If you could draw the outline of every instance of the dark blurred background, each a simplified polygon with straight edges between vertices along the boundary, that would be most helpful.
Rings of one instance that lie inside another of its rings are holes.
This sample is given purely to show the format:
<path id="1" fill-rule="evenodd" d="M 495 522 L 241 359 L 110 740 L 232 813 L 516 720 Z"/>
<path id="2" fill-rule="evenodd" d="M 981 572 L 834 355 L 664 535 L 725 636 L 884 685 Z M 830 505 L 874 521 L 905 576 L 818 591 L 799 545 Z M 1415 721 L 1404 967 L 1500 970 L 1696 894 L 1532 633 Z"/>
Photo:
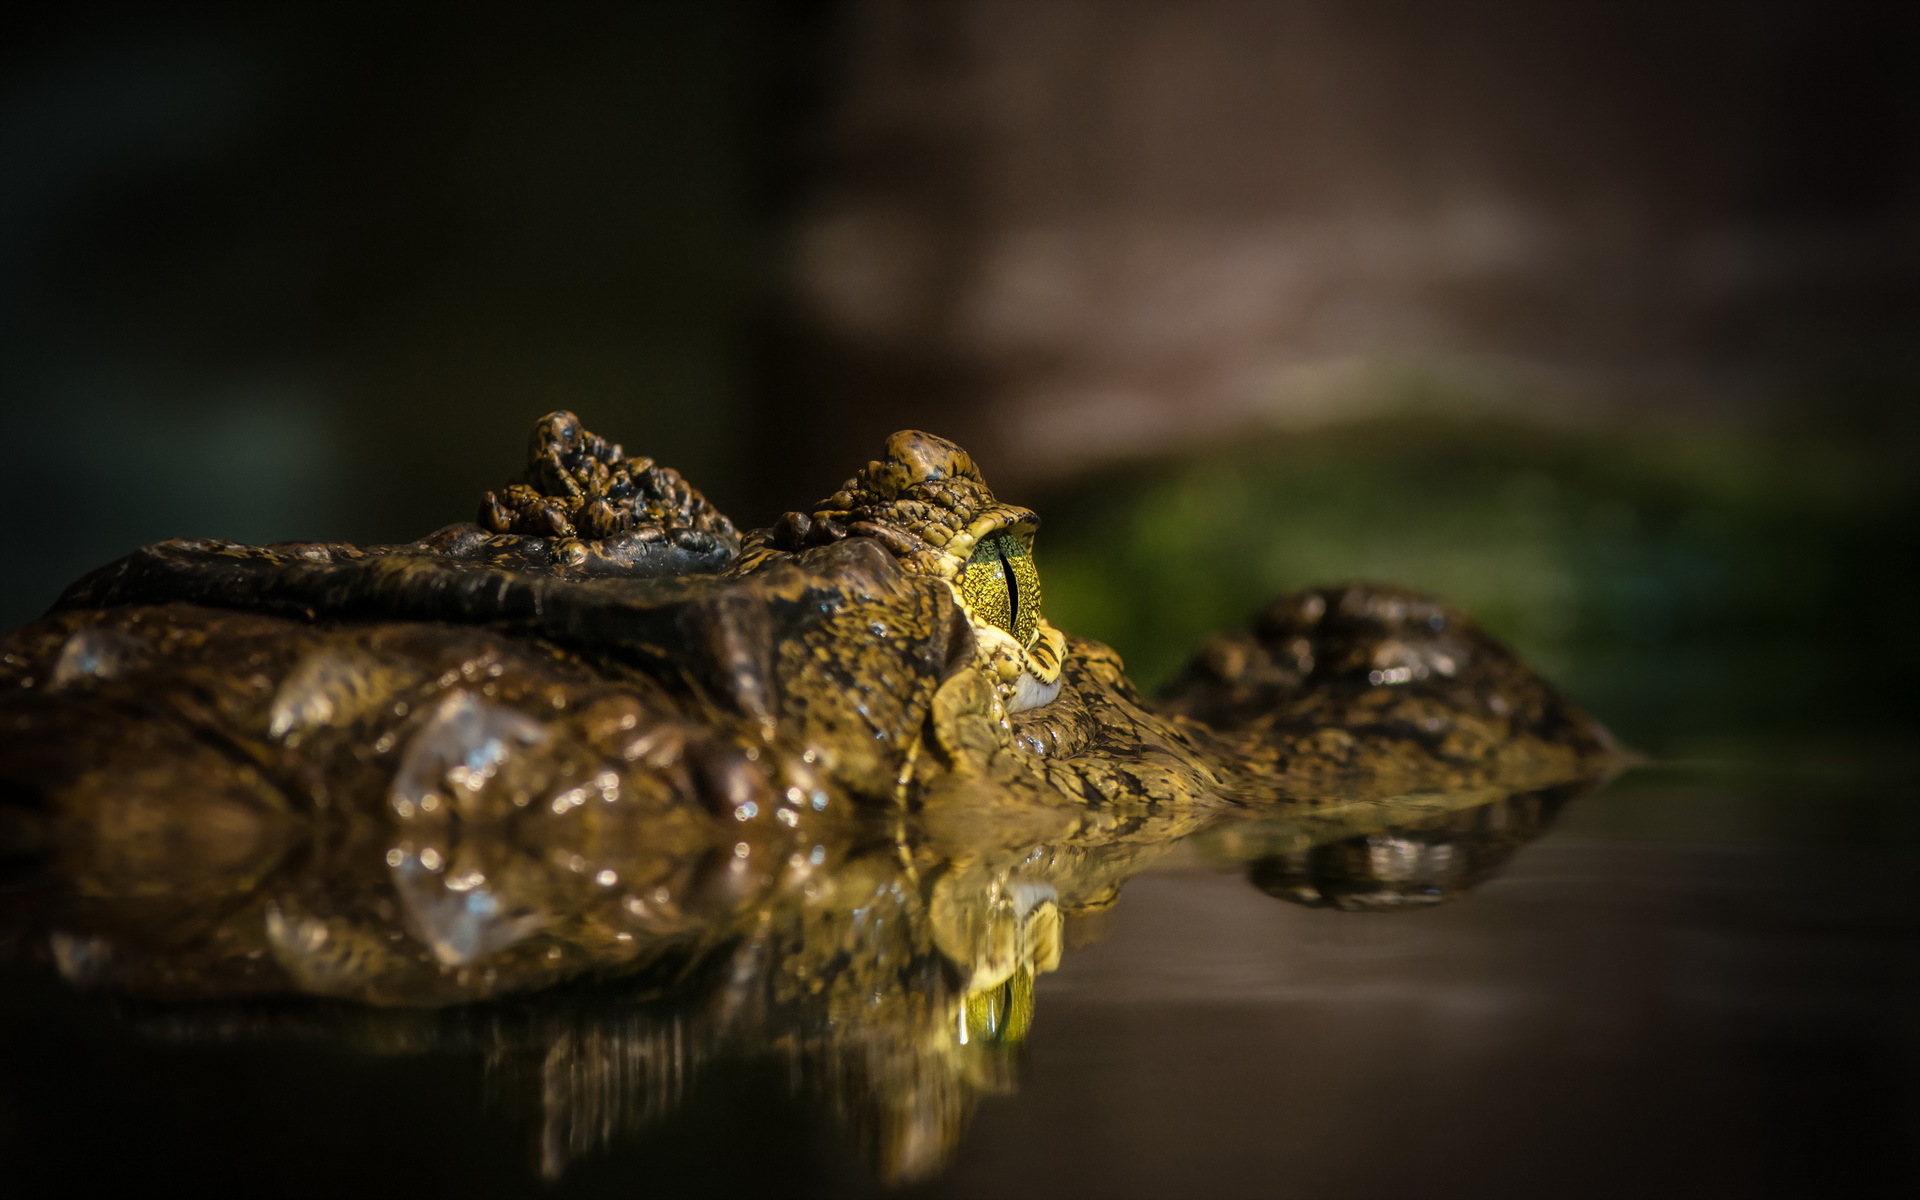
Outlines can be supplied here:
<path id="1" fill-rule="evenodd" d="M 1211 1172 L 1320 1195 L 1541 1193 L 1854 1195 L 1891 1163 L 1910 1180 L 1916 1121 L 1913 926 L 1916 521 L 1920 519 L 1920 5 L 1849 0 L 1453 0 L 686 0 L 610 6 L 51 6 L 6 18 L 0 77 L 0 629 L 33 619 L 81 572 L 165 536 L 400 541 L 463 518 L 519 465 L 526 429 L 553 407 L 684 471 L 745 526 L 824 496 L 904 426 L 960 439 L 1007 498 L 1040 509 L 1047 612 L 1064 629 L 1112 641 L 1148 686 L 1279 589 L 1362 576 L 1437 590 L 1478 616 L 1656 762 L 1563 815 L 1552 844 L 1436 924 L 1311 925 L 1236 880 L 1148 879 L 1131 886 L 1113 937 L 1050 978 L 1024 1095 L 990 1103 L 946 1188 L 1165 1194 Z M 403 1186 L 533 1187 L 518 1127 L 481 1111 L 473 1056 L 381 1060 L 298 1047 L 155 1048 L 53 986 L 1 986 L 0 1159 L 52 1172 L 271 1182 L 288 1195 Z M 773 1059 L 709 1079 L 679 1116 L 570 1178 L 575 1194 L 656 1185 L 846 1195 L 867 1188 Z M 1660 1176 L 1664 1146 L 1699 1173 Z"/>
<path id="2" fill-rule="evenodd" d="M 459 518 L 517 466 L 526 427 L 555 406 L 682 470 L 748 526 L 825 495 L 899 427 L 922 426 L 967 444 L 1005 495 L 1043 509 L 1049 609 L 1062 626 L 1114 641 L 1151 684 L 1207 629 L 1237 622 L 1271 591 L 1357 574 L 1436 588 L 1482 616 L 1637 742 L 1672 754 L 1713 737 L 1905 725 L 1913 707 L 1892 681 L 1916 665 L 1906 628 L 1920 352 L 1920 9 L 1861 2 L 1606 3 L 876 0 L 794 4 L 704 1 L 484 15 L 473 6 L 55 7 L 12 20 L 0 53 L 0 499 L 9 522 L 0 625 L 30 620 L 79 572 L 163 536 L 403 540 Z"/>

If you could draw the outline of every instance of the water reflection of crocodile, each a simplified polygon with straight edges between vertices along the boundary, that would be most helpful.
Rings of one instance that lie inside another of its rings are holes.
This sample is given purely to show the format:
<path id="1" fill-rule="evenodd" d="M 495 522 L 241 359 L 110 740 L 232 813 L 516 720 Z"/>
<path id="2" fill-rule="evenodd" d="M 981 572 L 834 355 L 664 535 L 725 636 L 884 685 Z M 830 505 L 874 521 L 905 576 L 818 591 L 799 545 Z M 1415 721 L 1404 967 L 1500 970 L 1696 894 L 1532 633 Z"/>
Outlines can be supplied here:
<path id="1" fill-rule="evenodd" d="M 1618 754 L 1607 733 L 1458 613 L 1398 588 L 1353 586 L 1282 597 L 1245 632 L 1209 642 L 1156 706 L 1135 692 L 1109 648 L 1060 634 L 1042 617 L 1031 512 L 999 503 L 957 446 L 910 432 L 824 502 L 743 537 L 675 474 L 587 434 L 568 413 L 541 421 L 523 480 L 483 500 L 479 519 L 399 547 L 162 542 L 80 580 L 48 617 L 0 642 L 0 840 L 39 885 L 16 892 L 16 922 L 72 982 L 151 999 L 238 1002 L 290 992 L 392 1006 L 455 1006 L 586 979 L 619 989 L 707 979 L 707 1001 L 675 1010 L 674 1056 L 721 1037 L 791 1053 L 867 1132 L 889 1176 L 920 1175 L 943 1160 L 977 1094 L 1006 1083 L 1005 1049 L 1025 1037 L 1033 978 L 1058 963 L 1065 917 L 1111 904 L 1122 881 L 1192 833 L 1286 898 L 1353 907 L 1425 902 L 1473 882 L 1476 845 L 1512 848 L 1513 835 L 1446 824 L 1463 805 L 1514 811 L 1607 768 Z M 593 1141 L 604 1120 L 548 1134 L 549 1168 Z M 651 1027 L 588 1072 L 667 1052 Z"/>

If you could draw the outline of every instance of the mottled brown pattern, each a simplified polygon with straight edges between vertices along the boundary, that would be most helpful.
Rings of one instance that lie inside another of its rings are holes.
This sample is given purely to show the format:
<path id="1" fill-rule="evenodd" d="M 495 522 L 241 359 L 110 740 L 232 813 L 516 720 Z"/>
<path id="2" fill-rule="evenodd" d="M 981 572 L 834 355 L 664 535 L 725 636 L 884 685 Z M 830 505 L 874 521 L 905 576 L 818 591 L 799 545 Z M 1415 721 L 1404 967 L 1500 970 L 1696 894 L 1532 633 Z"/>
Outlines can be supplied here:
<path id="1" fill-rule="evenodd" d="M 806 1077 L 862 1135 L 888 1178 L 922 1177 L 949 1153 L 979 1095 L 1012 1085 L 1009 1054 L 1032 1021 L 1033 979 L 1060 961 L 1064 922 L 1108 907 L 1127 878 L 1191 836 L 1286 900 L 1355 908 L 1413 907 L 1457 894 L 1539 828 L 1557 800 L 1620 759 L 1609 735 L 1459 612 L 1400 589 L 1361 584 L 1282 597 L 1243 632 L 1211 641 L 1157 704 L 1137 693 L 1110 648 L 1042 627 L 1031 650 L 1059 691 L 1035 705 L 1026 652 L 969 606 L 955 582 L 976 540 L 1038 521 L 996 500 L 963 450 L 910 432 L 810 515 L 743 540 L 687 488 L 663 515 L 636 499 L 612 525 L 596 505 L 646 469 L 558 413 L 541 422 L 525 481 L 487 503 L 489 529 L 465 524 L 396 548 L 178 540 L 147 548 L 74 584 L 52 614 L 0 641 L 0 863 L 12 874 L 11 943 L 47 958 L 72 984 L 159 999 L 321 995 L 386 1006 L 459 1005 L 587 978 L 668 980 L 697 1007 L 695 1061 L 723 1044 L 781 1039 Z M 551 1170 L 605 1135 L 613 1117 L 593 1107 L 540 1153 Z M 611 1071 L 612 1043 L 569 1049 L 572 1071 Z M 697 970 L 718 962 L 726 985 L 708 991 Z"/>
<path id="2" fill-rule="evenodd" d="M 1607 733 L 1463 616 L 1413 592 L 1364 584 L 1278 599 L 1247 631 L 1210 641 L 1156 707 L 1134 692 L 1113 652 L 1092 642 L 1067 642 L 1058 697 L 1023 712 L 985 651 L 999 635 L 962 600 L 955 569 L 982 534 L 1036 525 L 1032 513 L 998 503 L 963 450 L 926 434 L 904 433 L 810 517 L 812 535 L 760 530 L 725 571 L 657 577 L 668 564 L 601 561 L 589 572 L 563 560 L 572 539 L 452 528 L 404 548 L 164 542 L 87 577 L 64 596 L 56 616 L 11 636 L 0 668 L 13 743 L 30 728 L 36 763 L 65 737 L 83 743 L 95 709 L 134 687 L 173 720 L 194 720 L 245 759 L 287 772 L 299 755 L 281 730 L 243 753 L 263 716 L 233 699 L 244 684 L 261 704 L 312 675 L 320 641 L 367 643 L 333 672 L 370 698 L 381 679 L 429 675 L 440 644 L 487 642 L 491 654 L 619 695 L 639 710 L 754 754 L 769 788 L 779 784 L 777 762 L 798 761 L 860 802 L 917 807 L 958 779 L 1037 804 L 1091 806 L 1258 803 L 1487 783 L 1541 784 L 1582 775 L 1617 752 Z M 574 516 L 638 463 L 557 413 L 539 423 L 524 484 Z M 732 528 L 686 488 L 669 519 L 624 493 L 624 538 L 634 539 L 689 520 L 729 535 Z M 306 808 L 330 795 L 378 791 L 378 773 L 357 775 L 342 762 L 300 767 Z M 376 706 L 366 697 L 334 706 L 316 734 L 349 749 L 382 735 L 347 718 Z M 551 728 L 554 713 L 534 703 L 524 718 Z"/>

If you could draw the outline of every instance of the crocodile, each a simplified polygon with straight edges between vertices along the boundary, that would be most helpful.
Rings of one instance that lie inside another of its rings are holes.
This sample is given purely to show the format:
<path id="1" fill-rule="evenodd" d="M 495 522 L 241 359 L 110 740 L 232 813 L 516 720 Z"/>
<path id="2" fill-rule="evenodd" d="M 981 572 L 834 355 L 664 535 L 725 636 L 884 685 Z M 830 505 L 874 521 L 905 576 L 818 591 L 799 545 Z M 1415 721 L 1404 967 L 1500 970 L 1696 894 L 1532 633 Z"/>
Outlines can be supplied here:
<path id="1" fill-rule="evenodd" d="M 1206 846 L 1282 901 L 1368 912 L 1418 907 L 1458 896 L 1541 828 L 1558 804 L 1627 760 L 1613 736 L 1464 614 L 1409 589 L 1364 583 L 1279 596 L 1241 630 L 1211 638 L 1155 698 L 1134 687 L 1114 650 L 1050 625 L 1043 608 L 1034 512 L 999 501 L 966 451 L 933 435 L 907 430 L 824 500 L 744 535 L 676 472 L 590 433 L 571 412 L 538 421 L 521 476 L 482 497 L 476 517 L 408 543 L 376 546 L 179 539 L 143 548 L 76 581 L 45 617 L 0 639 L 0 850 L 10 878 L 9 942 L 77 985 L 158 1002 L 243 1003 L 291 995 L 433 1011 L 585 985 L 676 996 L 706 978 L 738 1015 L 747 989 L 762 1043 L 822 1029 L 843 1059 L 910 1063 L 858 1088 L 883 1175 L 923 1177 L 951 1150 L 973 1097 L 1005 1074 L 985 1047 L 1018 1046 L 1031 1020 L 1033 979 L 1059 964 L 1065 924 L 1111 907 L 1123 882 L 1178 846 Z"/>

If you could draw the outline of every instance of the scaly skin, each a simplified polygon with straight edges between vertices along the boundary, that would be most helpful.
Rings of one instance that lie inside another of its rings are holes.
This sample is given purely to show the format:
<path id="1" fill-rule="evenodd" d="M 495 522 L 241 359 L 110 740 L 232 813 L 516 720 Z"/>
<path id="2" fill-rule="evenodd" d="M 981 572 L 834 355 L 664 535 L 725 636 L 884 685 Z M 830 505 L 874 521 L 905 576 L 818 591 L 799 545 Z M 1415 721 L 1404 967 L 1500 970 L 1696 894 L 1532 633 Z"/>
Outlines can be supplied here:
<path id="1" fill-rule="evenodd" d="M 926 434 L 904 433 L 825 501 L 744 537 L 676 474 L 625 454 L 559 412 L 537 425 L 527 473 L 481 503 L 481 520 L 390 547 L 176 541 L 152 546 L 76 582 L 49 616 L 0 641 L 0 849 L 42 874 L 14 908 L 16 935 L 76 983 L 161 1000 L 321 995 L 395 1007 L 482 1001 L 585 977 L 642 981 L 726 958 L 729 984 L 688 994 L 712 1038 L 786 1047 L 870 1139 L 887 1175 L 924 1175 L 950 1150 L 977 1093 L 1008 1085 L 1001 1050 L 1024 1037 L 1033 977 L 1058 963 L 1064 919 L 1110 905 L 1125 879 L 1196 833 L 1282 898 L 1357 908 L 1430 903 L 1480 877 L 1423 877 L 1423 844 L 1484 843 L 1480 864 L 1512 851 L 1513 822 L 1483 831 L 1455 810 L 1542 803 L 1620 760 L 1611 737 L 1461 614 L 1399 588 L 1358 585 L 1281 597 L 1244 632 L 1210 641 L 1157 704 L 1137 693 L 1112 650 L 1048 625 L 1027 551 L 1039 518 L 995 499 L 964 450 Z M 1339 856 L 1340 841 L 1406 825 L 1406 878 L 1370 879 L 1369 857 Z"/>

